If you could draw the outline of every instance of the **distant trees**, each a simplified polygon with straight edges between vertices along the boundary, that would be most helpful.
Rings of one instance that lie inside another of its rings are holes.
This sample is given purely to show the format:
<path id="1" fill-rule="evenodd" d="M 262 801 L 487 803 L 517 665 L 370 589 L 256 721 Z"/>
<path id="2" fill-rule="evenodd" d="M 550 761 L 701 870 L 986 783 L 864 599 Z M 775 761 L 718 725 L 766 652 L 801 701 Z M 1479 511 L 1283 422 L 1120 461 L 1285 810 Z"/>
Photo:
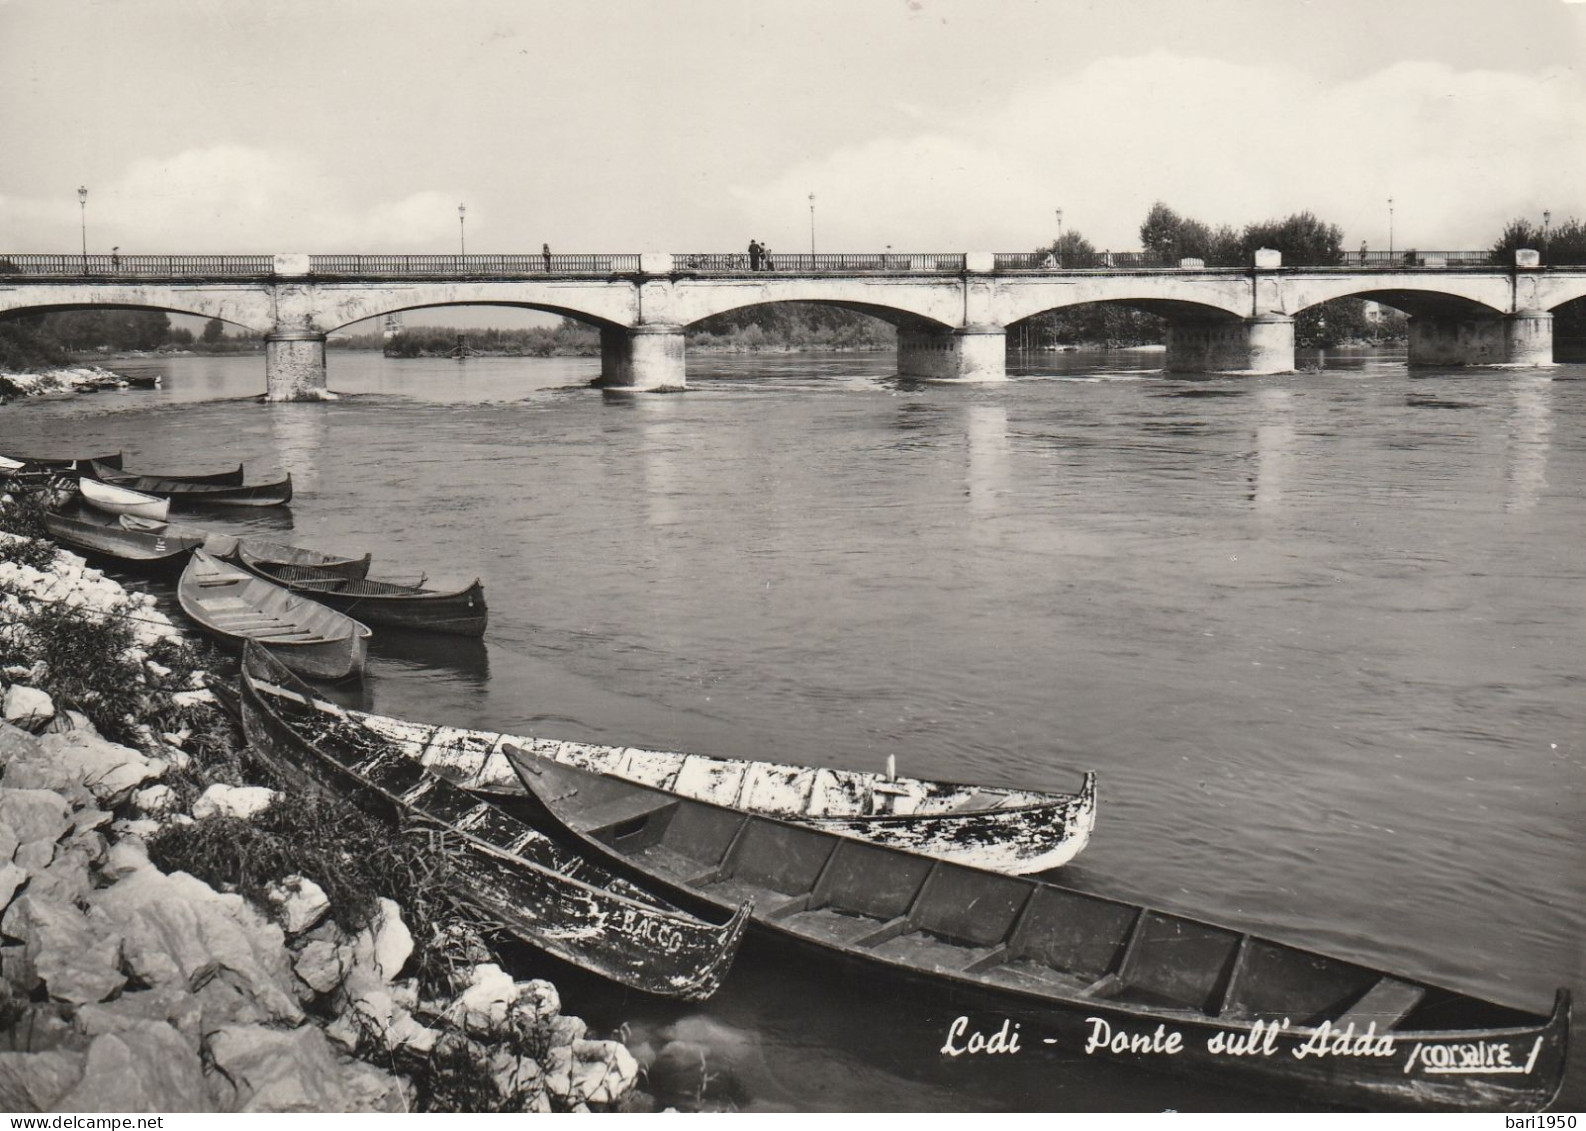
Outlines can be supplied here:
<path id="1" fill-rule="evenodd" d="M 1586 226 L 1578 219 L 1572 218 L 1559 225 L 1545 229 L 1523 218 L 1510 221 L 1491 249 L 1498 262 L 1513 263 L 1512 252 L 1520 247 L 1540 251 L 1543 264 L 1562 265 L 1575 265 L 1586 264 Z"/>
<path id="2" fill-rule="evenodd" d="M 1156 260 L 1165 264 L 1175 264 L 1185 258 L 1199 258 L 1209 267 L 1241 266 L 1249 261 L 1242 239 L 1234 229 L 1226 225 L 1213 229 L 1201 221 L 1181 216 L 1165 203 L 1159 200 L 1152 206 L 1140 228 L 1141 247 Z"/>
<path id="3" fill-rule="evenodd" d="M 219 318 L 212 318 L 205 323 L 200 338 L 203 343 L 210 344 L 220 342 L 225 335 L 225 324 Z"/>

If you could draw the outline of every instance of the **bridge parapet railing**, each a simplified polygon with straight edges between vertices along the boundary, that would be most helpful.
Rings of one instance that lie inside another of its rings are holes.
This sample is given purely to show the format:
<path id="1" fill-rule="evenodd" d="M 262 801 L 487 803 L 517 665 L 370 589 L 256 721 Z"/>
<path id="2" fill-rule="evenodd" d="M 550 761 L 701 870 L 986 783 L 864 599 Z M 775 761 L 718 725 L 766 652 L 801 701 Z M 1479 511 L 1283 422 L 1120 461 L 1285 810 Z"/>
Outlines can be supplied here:
<path id="1" fill-rule="evenodd" d="M 996 271 L 1126 270 L 1178 268 L 1179 260 L 1170 260 L 1151 252 L 1124 252 L 1102 251 L 1076 254 L 1068 253 L 1061 257 L 1045 250 L 1032 252 L 994 253 L 994 266 Z"/>
<path id="2" fill-rule="evenodd" d="M 1370 251 L 1345 253 L 1341 261 L 1320 266 L 1373 269 L 1467 267 L 1512 267 L 1514 262 L 1512 253 L 1495 253 L 1488 249 L 1474 250 L 1426 251 L 1417 249 L 1387 251 Z"/>
<path id="3" fill-rule="evenodd" d="M 841 273 L 883 273 L 960 272 L 964 269 L 965 253 L 907 253 L 886 251 L 869 253 L 774 253 L 760 257 L 756 263 L 747 253 L 673 253 L 673 270 L 706 274 L 737 274 L 755 271 L 798 274 Z"/>
<path id="4" fill-rule="evenodd" d="M 251 279 L 270 276 L 273 269 L 273 255 L 72 255 L 17 253 L 0 255 L 0 276 L 22 276 L 31 278 L 133 280 Z"/>
<path id="5" fill-rule="evenodd" d="M 640 264 L 639 254 L 531 254 L 426 255 L 364 255 L 346 254 L 310 256 L 310 273 L 317 277 L 374 278 L 450 277 L 455 278 L 509 278 L 563 275 L 607 275 L 638 272 Z"/>

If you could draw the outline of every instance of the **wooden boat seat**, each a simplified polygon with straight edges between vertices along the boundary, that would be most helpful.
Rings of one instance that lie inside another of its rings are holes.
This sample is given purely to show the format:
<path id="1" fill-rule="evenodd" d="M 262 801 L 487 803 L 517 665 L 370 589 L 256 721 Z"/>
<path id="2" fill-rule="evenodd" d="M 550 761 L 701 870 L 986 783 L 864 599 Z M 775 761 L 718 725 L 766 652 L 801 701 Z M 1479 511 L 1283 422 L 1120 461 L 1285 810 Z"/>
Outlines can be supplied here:
<path id="1" fill-rule="evenodd" d="M 979 947 L 950 942 L 928 932 L 916 930 L 899 934 L 870 948 L 878 955 L 900 960 L 909 966 L 926 967 L 947 971 L 961 971 L 980 962 L 999 950 L 1001 946 L 987 946 Z"/>
<path id="2" fill-rule="evenodd" d="M 987 981 L 1017 989 L 1034 991 L 1038 993 L 1056 993 L 1062 996 L 1079 996 L 1096 980 L 1092 977 L 1056 969 L 1041 962 L 1025 958 L 1019 958 L 969 971 L 978 974 Z"/>
<path id="3" fill-rule="evenodd" d="M 691 887 L 703 887 L 715 879 L 719 869 L 708 868 L 695 858 L 683 855 L 661 845 L 652 845 L 635 854 L 647 867 L 675 879 L 681 884 Z"/>
<path id="4" fill-rule="evenodd" d="M 873 935 L 885 924 L 882 920 L 862 915 L 844 912 L 828 907 L 805 908 L 780 917 L 779 921 L 795 934 L 819 939 L 830 944 L 844 947 L 856 944 L 857 940 Z"/>
<path id="5" fill-rule="evenodd" d="M 569 823 L 578 832 L 595 834 L 634 822 L 641 821 L 676 806 L 677 799 L 641 792 L 622 795 L 578 813 Z"/>
<path id="6" fill-rule="evenodd" d="M 1352 1022 L 1358 1031 L 1365 1029 L 1374 1021 L 1379 1032 L 1391 1030 L 1406 1018 L 1425 996 L 1425 988 L 1384 976 L 1345 1013 L 1333 1022 L 1334 1029 L 1345 1028 Z"/>

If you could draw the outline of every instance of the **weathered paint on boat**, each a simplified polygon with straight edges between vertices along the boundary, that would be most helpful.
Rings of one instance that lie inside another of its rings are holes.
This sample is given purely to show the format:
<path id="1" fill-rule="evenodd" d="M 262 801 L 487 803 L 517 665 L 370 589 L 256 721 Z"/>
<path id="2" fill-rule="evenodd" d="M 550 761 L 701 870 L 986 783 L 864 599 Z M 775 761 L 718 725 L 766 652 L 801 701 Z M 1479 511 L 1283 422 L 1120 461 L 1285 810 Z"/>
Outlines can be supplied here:
<path id="1" fill-rule="evenodd" d="M 370 629 L 351 618 L 268 583 L 197 549 L 193 553 L 178 583 L 178 599 L 184 611 L 199 626 L 222 643 L 238 651 L 250 640 L 268 647 L 292 672 L 333 681 L 363 670 Z"/>
<path id="2" fill-rule="evenodd" d="M 509 749 L 507 753 L 542 816 L 584 847 L 690 906 L 715 906 L 753 899 L 755 927 L 780 938 L 930 986 L 918 1007 L 937 1020 L 943 1061 L 968 1053 L 969 1033 L 1016 1032 L 1033 1055 L 1104 1055 L 1160 1070 L 1191 1072 L 1336 1104 L 1528 1111 L 1548 1105 L 1561 1086 L 1569 1022 L 1569 994 L 1561 989 L 1550 1014 L 1516 1009 L 1176 913 L 1099 896 L 1028 877 L 1008 876 L 837 837 L 820 830 L 671 795 Z"/>
<path id="3" fill-rule="evenodd" d="M 353 712 L 355 717 L 430 767 L 472 790 L 519 795 L 523 790 L 503 751 L 513 745 L 539 756 L 691 798 L 809 824 L 837 834 L 1012 874 L 1029 874 L 1062 866 L 1086 846 L 1094 826 L 1097 799 L 1094 773 L 1087 773 L 1078 794 L 1052 793 L 930 781 L 858 771 L 770 763 L 517 736 L 425 724 Z"/>
<path id="4" fill-rule="evenodd" d="M 716 924 L 689 914 L 562 845 L 482 797 L 466 793 L 425 769 L 344 715 L 321 709 L 310 693 L 256 645 L 245 648 L 241 693 L 242 722 L 251 748 L 289 776 L 352 801 L 385 820 L 440 826 L 450 849 L 448 881 L 461 897 L 524 941 L 577 966 L 629 987 L 666 997 L 699 1000 L 713 995 L 732 963 L 748 922 L 749 907 L 740 904 Z"/>

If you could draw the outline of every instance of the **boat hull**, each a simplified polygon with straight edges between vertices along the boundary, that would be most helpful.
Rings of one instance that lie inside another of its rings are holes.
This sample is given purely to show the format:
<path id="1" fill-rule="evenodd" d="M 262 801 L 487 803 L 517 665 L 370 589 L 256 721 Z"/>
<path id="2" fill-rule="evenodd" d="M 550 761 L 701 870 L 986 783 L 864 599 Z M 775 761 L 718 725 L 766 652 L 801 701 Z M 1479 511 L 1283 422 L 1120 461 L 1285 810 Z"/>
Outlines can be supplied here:
<path id="1" fill-rule="evenodd" d="M 100 467 L 100 477 L 103 482 L 166 498 L 179 506 L 272 507 L 289 503 L 293 494 L 291 475 L 277 482 L 236 486 L 195 482 L 184 479 L 119 473 L 112 474 Z"/>
<path id="2" fill-rule="evenodd" d="M 112 465 L 99 461 L 89 461 L 85 464 L 79 462 L 78 469 L 83 476 L 113 480 L 121 475 L 204 485 L 241 486 L 245 478 L 244 464 L 239 464 L 236 468 L 222 472 L 192 475 L 127 471 L 118 464 Z"/>
<path id="3" fill-rule="evenodd" d="M 47 530 L 56 541 L 78 550 L 102 555 L 125 563 L 154 567 L 175 566 L 183 562 L 192 551 L 203 544 L 202 538 L 186 537 L 130 528 L 118 523 L 95 520 L 92 508 L 82 508 L 76 512 L 47 512 L 44 519 Z"/>
<path id="4" fill-rule="evenodd" d="M 482 584 L 478 579 L 460 591 L 446 592 L 377 579 L 343 577 L 311 565 L 284 564 L 262 560 L 245 541 L 230 560 L 255 575 L 373 625 L 465 636 L 483 636 L 489 622 Z"/>
<path id="5" fill-rule="evenodd" d="M 1010 874 L 1031 874 L 1063 865 L 1084 849 L 1093 829 L 1097 804 L 1095 774 L 1087 773 L 1079 794 L 1007 790 L 818 767 L 789 765 L 525 737 L 416 723 L 363 713 L 357 718 L 424 764 L 473 790 L 520 796 L 524 790 L 504 751 L 509 745 L 549 759 L 685 797 L 820 827 L 831 833 Z M 882 805 L 914 810 L 906 813 L 873 813 Z"/>
<path id="6" fill-rule="evenodd" d="M 1154 1070 L 1186 1071 L 1332 1105 L 1532 1111 L 1549 1103 L 1561 1084 L 1569 1017 L 1568 995 L 1561 992 L 1550 1015 L 1518 1010 L 1167 911 L 1126 903 L 1034 879 L 1002 875 L 830 836 L 809 828 L 681 799 L 509 751 L 539 814 L 585 847 L 688 906 L 753 899 L 756 930 L 868 970 L 921 983 L 916 1009 L 944 1061 L 986 1054 L 991 1035 L 1017 1036 L 1027 1056 L 1101 1057 Z"/>
<path id="7" fill-rule="evenodd" d="M 288 777 L 350 801 L 383 820 L 442 828 L 449 849 L 447 883 L 456 894 L 524 941 L 573 965 L 631 988 L 664 997 L 698 1001 L 713 995 L 730 966 L 746 929 L 748 908 L 729 909 L 720 925 L 688 915 L 581 857 L 476 796 L 465 793 L 398 754 L 392 754 L 359 727 L 350 740 L 329 727 L 322 714 L 263 676 L 281 677 L 253 645 L 247 648 L 241 687 L 241 720 L 251 748 Z"/>
<path id="8" fill-rule="evenodd" d="M 362 671 L 366 658 L 369 629 L 357 621 L 313 603 L 223 563 L 203 550 L 195 550 L 178 584 L 178 599 L 185 613 L 208 634 L 229 649 L 239 652 L 250 639 L 264 646 L 293 672 L 312 678 L 338 680 Z"/>
<path id="9" fill-rule="evenodd" d="M 170 504 L 169 499 L 153 497 L 133 489 L 84 478 L 78 485 L 82 498 L 91 505 L 109 513 L 159 521 L 163 521 L 168 515 Z"/>

